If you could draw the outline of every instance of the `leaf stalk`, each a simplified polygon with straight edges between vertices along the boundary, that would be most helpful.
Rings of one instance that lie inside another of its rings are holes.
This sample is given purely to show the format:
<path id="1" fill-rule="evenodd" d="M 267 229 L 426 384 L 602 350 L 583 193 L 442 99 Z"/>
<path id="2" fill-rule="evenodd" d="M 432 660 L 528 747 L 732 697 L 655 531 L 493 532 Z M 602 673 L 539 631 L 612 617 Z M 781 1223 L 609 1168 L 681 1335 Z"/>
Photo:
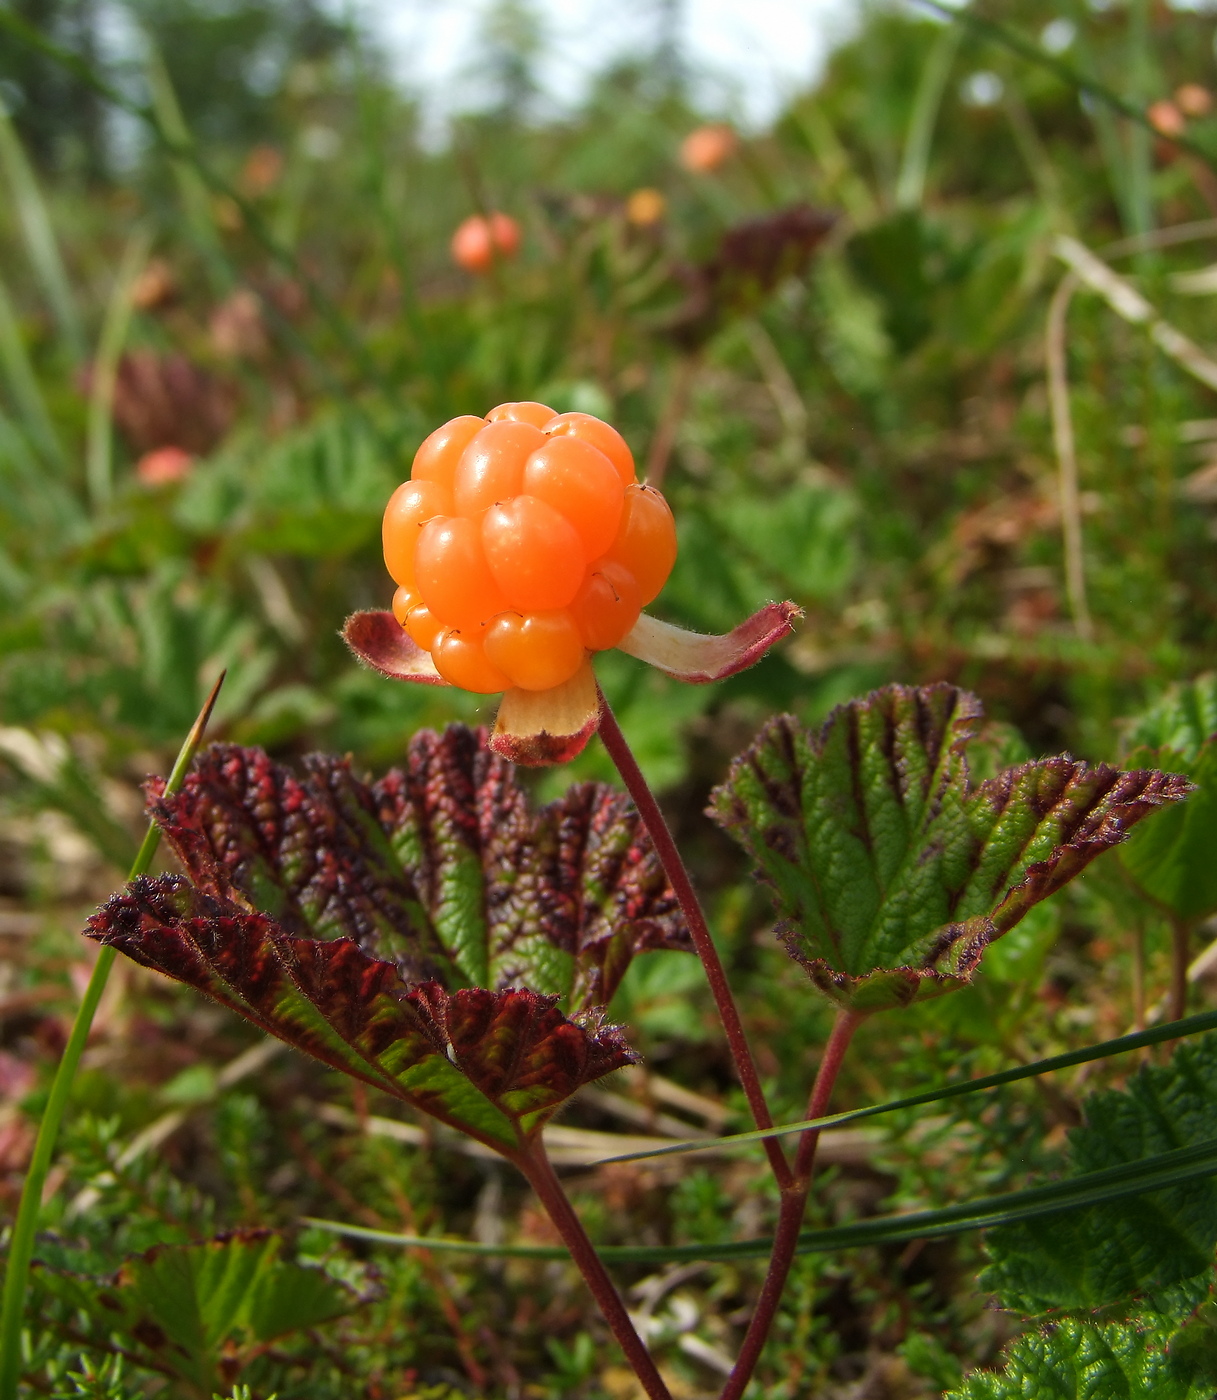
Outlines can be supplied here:
<path id="1" fill-rule="evenodd" d="M 662 812 L 602 691 L 600 691 L 601 712 L 599 734 L 646 826 L 667 877 L 681 907 L 712 992 L 738 1076 L 755 1123 L 760 1130 L 774 1126 L 760 1078 L 729 981 L 687 869 Z M 778 1184 L 784 1192 L 794 1186 L 794 1176 L 784 1150 L 775 1139 L 765 1139 L 764 1147 Z"/>

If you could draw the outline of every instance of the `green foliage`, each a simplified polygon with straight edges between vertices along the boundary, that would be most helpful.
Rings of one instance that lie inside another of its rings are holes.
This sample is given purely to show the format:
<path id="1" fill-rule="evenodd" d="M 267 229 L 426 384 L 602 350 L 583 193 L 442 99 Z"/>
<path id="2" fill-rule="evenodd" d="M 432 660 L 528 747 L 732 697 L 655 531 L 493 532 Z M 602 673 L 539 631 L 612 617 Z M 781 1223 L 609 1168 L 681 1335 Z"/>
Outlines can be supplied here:
<path id="1" fill-rule="evenodd" d="M 1183 808 L 1163 814 L 1163 819 L 1136 832 L 1120 853 L 1121 863 L 1140 891 L 1179 919 L 1192 924 L 1217 911 L 1217 736 L 1217 677 L 1210 675 L 1174 689 L 1132 728 L 1127 763 L 1160 767 L 1184 774 L 1197 788 Z"/>
<path id="2" fill-rule="evenodd" d="M 1005 1305 L 1031 1314 L 1056 1309 L 1094 1309 L 1195 1277 L 1210 1269 L 1217 1238 L 1217 1183 L 1209 1177 L 1135 1199 L 1080 1208 L 1058 1216 L 999 1228 L 986 1237 L 992 1262 L 982 1277 L 982 1285 L 997 1294 Z M 1159 1152 L 1217 1140 L 1217 1036 L 1210 1035 L 1197 1042 L 1180 1044 L 1166 1067 L 1143 1067 L 1124 1090 L 1092 1095 L 1085 1104 L 1085 1124 L 1070 1133 L 1068 1167 L 1071 1174 L 1112 1168 Z"/>
<path id="3" fill-rule="evenodd" d="M 1187 786 L 1156 771 L 1123 773 L 1104 767 L 1092 771 L 1067 757 L 1027 763 L 971 788 L 965 754 L 981 712 L 975 698 L 942 684 L 917 690 L 894 686 L 834 711 L 818 734 L 807 733 L 789 716 L 770 722 L 715 792 L 711 812 L 749 852 L 776 894 L 782 939 L 820 991 L 841 1004 L 868 1012 L 966 985 L 986 945 L 1016 925 L 1033 905 L 1052 894 L 1153 809 L 1184 797 Z"/>
<path id="4" fill-rule="evenodd" d="M 81 1321 L 88 1344 L 108 1350 L 116 1339 L 124 1354 L 141 1366 L 183 1382 L 192 1394 L 208 1397 L 219 1387 L 221 1375 L 232 1372 L 268 1343 L 291 1332 L 320 1326 L 350 1311 L 360 1300 L 351 1290 L 314 1268 L 306 1268 L 279 1259 L 282 1238 L 266 1229 L 236 1232 L 201 1244 L 160 1246 L 125 1261 L 115 1276 L 102 1280 L 43 1268 L 41 1282 L 46 1291 L 68 1305 Z M 96 1386 L 112 1383 L 99 1376 L 80 1394 L 106 1396 L 113 1392 Z M 116 1366 L 111 1374 L 116 1385 L 122 1370 Z"/>

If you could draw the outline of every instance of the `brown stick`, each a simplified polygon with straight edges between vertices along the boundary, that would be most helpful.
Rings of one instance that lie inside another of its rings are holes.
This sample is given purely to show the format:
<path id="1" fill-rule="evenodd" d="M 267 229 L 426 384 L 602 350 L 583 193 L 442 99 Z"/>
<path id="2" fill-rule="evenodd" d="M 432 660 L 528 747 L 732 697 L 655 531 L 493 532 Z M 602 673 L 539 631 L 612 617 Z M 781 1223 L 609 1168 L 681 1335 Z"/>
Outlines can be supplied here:
<path id="1" fill-rule="evenodd" d="M 789 1188 L 783 1190 L 772 1252 L 764 1283 L 734 1367 L 720 1395 L 720 1400 L 739 1400 L 748 1385 L 767 1340 L 794 1260 L 808 1196 L 820 1130 L 814 1129 L 801 1134 L 796 1156 L 795 1179 Z M 811 1120 L 826 1113 L 837 1077 L 854 1033 L 865 1017 L 861 1014 L 841 1009 L 838 1013 L 815 1078 L 805 1116 Z"/>
<path id="2" fill-rule="evenodd" d="M 602 691 L 599 734 L 644 822 L 654 844 L 667 878 L 680 904 L 711 989 L 733 1060 L 756 1126 L 762 1130 L 774 1125 L 742 1022 L 726 974 L 689 875 L 662 812 L 641 771 Z M 779 1186 L 785 1191 L 795 1183 L 785 1151 L 776 1139 L 766 1139 L 764 1146 Z"/>
<path id="3" fill-rule="evenodd" d="M 1191 925 L 1183 919 L 1171 916 L 1172 950 L 1171 981 L 1169 1000 L 1169 1018 L 1174 1021 L 1186 1016 L 1188 985 L 1188 973 Z"/>
<path id="4" fill-rule="evenodd" d="M 671 1400 L 670 1393 L 637 1331 L 624 1304 L 567 1196 L 538 1138 L 514 1160 L 528 1180 L 565 1243 L 627 1359 L 651 1400 Z"/>

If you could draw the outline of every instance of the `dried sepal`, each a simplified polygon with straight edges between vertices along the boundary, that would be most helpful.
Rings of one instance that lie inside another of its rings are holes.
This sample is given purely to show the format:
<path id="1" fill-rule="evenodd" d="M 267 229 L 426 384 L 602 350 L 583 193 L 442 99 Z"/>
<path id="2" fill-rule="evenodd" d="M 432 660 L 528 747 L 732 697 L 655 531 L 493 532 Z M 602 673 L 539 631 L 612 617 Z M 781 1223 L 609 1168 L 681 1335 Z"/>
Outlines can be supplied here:
<path id="1" fill-rule="evenodd" d="M 436 670 L 430 653 L 418 647 L 400 625 L 391 612 L 376 610 L 355 612 L 347 618 L 341 634 L 348 647 L 359 660 L 390 679 L 444 686 L 449 685 Z"/>
<path id="2" fill-rule="evenodd" d="M 698 634 L 643 614 L 618 648 L 684 682 L 707 683 L 724 679 L 755 664 L 774 644 L 793 631 L 794 623 L 803 616 L 802 611 L 792 602 L 770 602 L 727 634 L 715 635 Z"/>
<path id="3" fill-rule="evenodd" d="M 570 761 L 581 752 L 598 727 L 600 715 L 599 691 L 590 664 L 586 660 L 575 675 L 560 685 L 544 691 L 510 690 L 503 695 L 489 746 L 497 753 L 515 763 L 525 766 L 549 766 Z"/>
<path id="4" fill-rule="evenodd" d="M 970 980 L 988 943 L 1014 926 L 1034 904 L 1052 894 L 1152 810 L 1186 797 L 1190 785 L 1178 775 L 1095 767 L 1062 757 L 1023 764 L 972 788 L 964 752 L 981 716 L 979 701 L 951 685 L 921 687 L 890 686 L 837 709 L 818 732 L 808 731 L 789 715 L 770 721 L 712 796 L 711 814 L 749 851 L 775 895 L 784 945 L 823 993 L 841 1005 L 866 1012 L 951 990 Z"/>
<path id="5" fill-rule="evenodd" d="M 511 1156 L 577 1088 L 635 1060 L 617 1027 L 604 1025 L 594 1011 L 571 1020 L 558 1009 L 556 997 L 521 988 L 447 990 L 435 981 L 408 985 L 392 964 L 372 958 L 349 939 L 319 940 L 292 937 L 270 918 L 198 890 L 179 877 L 141 878 L 110 900 L 88 921 L 86 935 L 123 952 L 139 963 L 199 989 L 274 1036 Z"/>

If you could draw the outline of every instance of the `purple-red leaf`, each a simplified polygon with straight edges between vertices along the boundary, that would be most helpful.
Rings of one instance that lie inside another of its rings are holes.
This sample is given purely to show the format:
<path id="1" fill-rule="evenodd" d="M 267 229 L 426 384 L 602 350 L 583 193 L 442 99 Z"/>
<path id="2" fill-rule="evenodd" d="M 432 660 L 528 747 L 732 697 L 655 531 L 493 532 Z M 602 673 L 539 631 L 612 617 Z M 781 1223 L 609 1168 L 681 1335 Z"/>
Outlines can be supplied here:
<path id="1" fill-rule="evenodd" d="M 436 981 L 407 985 L 392 964 L 371 957 L 348 938 L 324 940 L 293 937 L 266 916 L 197 889 L 178 876 L 139 879 L 104 905 L 87 925 L 88 936 L 125 952 L 139 963 L 200 989 L 269 1033 L 510 1155 L 579 1087 L 634 1060 L 616 1027 L 604 1026 L 593 1011 L 570 1020 L 558 1009 L 557 998 L 525 989 L 447 991 Z"/>
<path id="2" fill-rule="evenodd" d="M 312 938 L 349 937 L 371 956 L 393 961 L 406 982 L 434 980 L 450 987 L 471 984 L 495 990 L 517 984 L 562 996 L 570 1013 L 608 1002 L 635 952 L 687 946 L 684 925 L 653 848 L 629 799 L 605 784 L 579 785 L 558 802 L 532 812 L 510 764 L 488 750 L 483 733 L 455 725 L 439 735 L 424 730 L 410 742 L 406 765 L 371 785 L 356 779 L 345 760 L 313 755 L 301 779 L 256 749 L 217 745 L 204 751 L 178 794 L 166 800 L 153 789 L 152 811 L 199 889 L 271 915 L 287 933 Z"/>

